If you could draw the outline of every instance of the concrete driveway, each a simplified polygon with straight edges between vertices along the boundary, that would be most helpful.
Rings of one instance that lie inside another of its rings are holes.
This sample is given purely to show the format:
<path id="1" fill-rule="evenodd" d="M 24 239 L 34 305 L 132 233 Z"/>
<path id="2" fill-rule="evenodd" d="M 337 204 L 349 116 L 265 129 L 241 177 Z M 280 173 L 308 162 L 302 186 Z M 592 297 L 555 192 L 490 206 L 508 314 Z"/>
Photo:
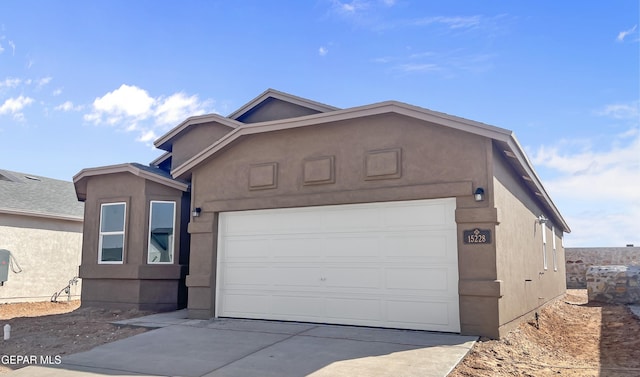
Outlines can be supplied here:
<path id="1" fill-rule="evenodd" d="M 333 376 L 439 376 L 446 376 L 467 353 L 478 338 L 474 337 L 419 331 L 397 330 L 268 321 L 228 319 L 204 320 L 188 320 L 185 310 L 118 322 L 121 324 L 154 327 L 158 329 L 129 338 L 100 346 L 86 352 L 63 357 L 61 366 L 32 366 L 12 372 L 9 376 L 49 377 L 126 376 L 242 377 Z"/>

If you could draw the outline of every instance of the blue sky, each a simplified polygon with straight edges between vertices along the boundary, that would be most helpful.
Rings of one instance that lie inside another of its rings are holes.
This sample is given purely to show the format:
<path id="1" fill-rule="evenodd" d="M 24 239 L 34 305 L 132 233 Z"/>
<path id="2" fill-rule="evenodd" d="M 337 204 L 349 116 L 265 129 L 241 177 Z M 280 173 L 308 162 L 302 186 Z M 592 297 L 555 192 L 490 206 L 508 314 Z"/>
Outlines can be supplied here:
<path id="1" fill-rule="evenodd" d="M 0 4 L 0 168 L 68 180 L 83 168 L 133 161 L 147 163 L 161 154 L 152 148 L 152 141 L 191 115 L 214 112 L 227 115 L 269 87 L 343 108 L 392 99 L 513 130 L 528 154 L 547 189 L 573 230 L 565 239 L 565 246 L 609 246 L 640 245 L 640 13 L 638 1 L 539 1 L 535 2 L 378 0 L 254 1 L 29 1 L 4 0 Z"/>

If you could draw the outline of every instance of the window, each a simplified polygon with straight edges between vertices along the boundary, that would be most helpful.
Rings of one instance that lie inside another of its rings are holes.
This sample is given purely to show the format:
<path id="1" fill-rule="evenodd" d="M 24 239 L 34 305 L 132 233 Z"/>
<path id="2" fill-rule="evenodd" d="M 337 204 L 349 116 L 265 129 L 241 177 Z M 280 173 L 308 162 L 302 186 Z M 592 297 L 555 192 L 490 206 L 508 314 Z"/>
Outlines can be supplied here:
<path id="1" fill-rule="evenodd" d="M 543 264 L 544 270 L 547 270 L 548 268 L 547 262 L 546 245 L 547 241 L 546 236 L 546 226 L 545 224 L 541 224 L 542 230 L 542 234 L 543 246 L 542 251 L 543 249 Z"/>
<path id="2" fill-rule="evenodd" d="M 159 201 L 151 201 L 149 220 L 149 230 L 148 261 L 149 264 L 168 264 L 173 263 L 174 255 L 174 238 L 175 216 L 175 202 Z"/>
<path id="3" fill-rule="evenodd" d="M 552 226 L 552 242 L 553 252 L 552 250 L 553 256 L 553 261 L 554 271 L 556 271 L 558 270 L 557 261 L 557 251 L 556 244 L 555 227 Z"/>
<path id="4" fill-rule="evenodd" d="M 100 233 L 99 242 L 99 263 L 110 264 L 123 264 L 125 228 L 125 223 L 126 203 L 110 203 L 101 205 Z"/>

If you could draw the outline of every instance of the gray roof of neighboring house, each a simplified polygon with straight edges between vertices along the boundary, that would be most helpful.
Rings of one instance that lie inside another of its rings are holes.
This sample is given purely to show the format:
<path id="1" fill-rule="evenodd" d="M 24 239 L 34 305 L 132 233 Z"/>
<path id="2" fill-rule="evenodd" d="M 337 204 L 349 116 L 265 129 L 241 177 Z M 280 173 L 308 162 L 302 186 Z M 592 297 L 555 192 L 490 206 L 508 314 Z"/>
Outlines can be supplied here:
<path id="1" fill-rule="evenodd" d="M 70 182 L 33 175 L 9 171 L 0 169 L 0 213 L 7 213 L 81 221 L 83 220 L 84 204 L 78 201 L 75 192 L 74 184 Z"/>

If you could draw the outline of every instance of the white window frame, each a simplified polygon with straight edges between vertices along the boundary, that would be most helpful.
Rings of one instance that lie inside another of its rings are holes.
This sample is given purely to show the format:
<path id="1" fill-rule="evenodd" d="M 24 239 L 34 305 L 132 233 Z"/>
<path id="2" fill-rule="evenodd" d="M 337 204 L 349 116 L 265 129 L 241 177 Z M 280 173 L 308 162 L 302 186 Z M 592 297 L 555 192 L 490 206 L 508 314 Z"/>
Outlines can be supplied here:
<path id="1" fill-rule="evenodd" d="M 100 206 L 99 237 L 98 254 L 98 264 L 123 264 L 125 259 L 126 239 L 126 230 L 127 208 L 127 202 L 113 202 L 111 203 L 102 203 Z M 102 230 L 103 208 L 107 206 L 113 206 L 116 205 L 124 205 L 124 210 L 122 231 L 118 231 L 104 232 Z M 120 261 L 102 261 L 103 241 L 103 235 L 122 235 L 123 242 L 122 249 L 122 257 Z"/>
<path id="2" fill-rule="evenodd" d="M 548 267 L 546 249 L 547 240 L 546 233 L 546 226 L 543 222 L 543 224 L 541 224 L 542 228 L 542 240 L 543 246 L 542 244 L 543 258 L 543 267 L 545 271 L 548 270 Z"/>
<path id="3" fill-rule="evenodd" d="M 558 271 L 557 256 L 556 237 L 555 231 L 555 227 L 553 225 L 552 228 L 552 242 L 553 252 L 552 257 L 553 255 L 553 261 L 554 271 Z"/>
<path id="4" fill-rule="evenodd" d="M 176 217 L 176 207 L 177 205 L 175 201 L 151 200 L 149 208 L 149 221 L 148 234 L 147 257 L 147 264 L 174 264 L 175 260 L 175 247 Z M 153 204 L 155 203 L 168 203 L 173 204 L 173 210 L 172 214 L 173 218 L 172 224 L 173 228 L 172 229 L 173 233 L 170 244 L 171 246 L 171 262 L 155 262 L 149 260 L 151 255 L 149 251 L 150 251 L 152 247 L 151 242 L 152 218 Z"/>

